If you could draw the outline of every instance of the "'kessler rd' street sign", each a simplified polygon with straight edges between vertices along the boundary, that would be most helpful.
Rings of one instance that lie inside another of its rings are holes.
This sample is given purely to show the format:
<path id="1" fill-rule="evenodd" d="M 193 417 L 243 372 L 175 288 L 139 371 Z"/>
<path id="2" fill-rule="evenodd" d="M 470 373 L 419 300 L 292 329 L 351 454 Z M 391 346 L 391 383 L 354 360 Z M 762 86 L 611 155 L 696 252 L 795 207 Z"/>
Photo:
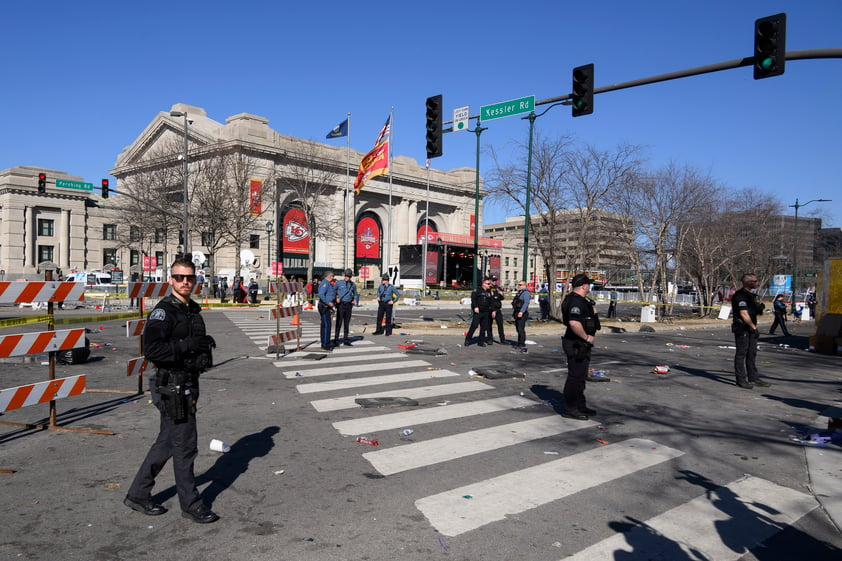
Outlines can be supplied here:
<path id="1" fill-rule="evenodd" d="M 530 112 L 534 110 L 534 105 L 535 97 L 534 95 L 481 107 L 480 114 L 480 120 L 484 121 Z"/>

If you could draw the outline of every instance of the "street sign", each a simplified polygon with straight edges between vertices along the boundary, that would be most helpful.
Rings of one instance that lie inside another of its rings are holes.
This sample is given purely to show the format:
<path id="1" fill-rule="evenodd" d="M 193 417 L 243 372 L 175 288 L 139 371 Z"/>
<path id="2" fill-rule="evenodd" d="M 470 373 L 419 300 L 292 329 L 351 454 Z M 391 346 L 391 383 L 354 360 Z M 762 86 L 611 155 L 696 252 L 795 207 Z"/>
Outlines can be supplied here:
<path id="1" fill-rule="evenodd" d="M 56 179 L 56 187 L 62 188 L 91 191 L 93 187 L 93 183 L 88 183 L 68 180 Z"/>
<path id="2" fill-rule="evenodd" d="M 468 125 L 470 108 L 469 106 L 464 106 L 453 109 L 453 132 L 457 132 L 468 129 Z"/>
<path id="3" fill-rule="evenodd" d="M 481 107 L 480 114 L 480 120 L 485 121 L 492 119 L 500 118 L 533 111 L 535 104 L 535 97 L 534 95 Z"/>

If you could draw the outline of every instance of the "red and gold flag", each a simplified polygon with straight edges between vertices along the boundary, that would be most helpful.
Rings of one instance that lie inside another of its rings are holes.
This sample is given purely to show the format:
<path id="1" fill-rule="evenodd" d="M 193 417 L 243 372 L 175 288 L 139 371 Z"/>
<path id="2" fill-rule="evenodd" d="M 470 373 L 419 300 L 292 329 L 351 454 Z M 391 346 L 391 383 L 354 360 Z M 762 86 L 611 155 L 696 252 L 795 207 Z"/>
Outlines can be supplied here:
<path id="1" fill-rule="evenodd" d="M 355 194 L 359 195 L 365 183 L 376 176 L 389 172 L 389 163 L 388 159 L 389 153 L 388 138 L 378 144 L 368 153 L 361 160 L 357 177 L 354 184 Z"/>

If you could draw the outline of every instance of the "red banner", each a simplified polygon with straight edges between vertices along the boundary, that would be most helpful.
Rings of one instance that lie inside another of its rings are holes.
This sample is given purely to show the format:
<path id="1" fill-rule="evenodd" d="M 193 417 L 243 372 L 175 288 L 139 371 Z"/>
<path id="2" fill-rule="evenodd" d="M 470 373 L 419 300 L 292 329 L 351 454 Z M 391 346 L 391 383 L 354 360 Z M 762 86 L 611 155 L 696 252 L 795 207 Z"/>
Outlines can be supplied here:
<path id="1" fill-rule="evenodd" d="M 426 234 L 427 243 L 435 243 L 437 239 L 436 232 L 435 228 L 433 226 L 423 225 L 418 229 L 417 238 L 419 245 L 423 245 L 425 236 Z"/>
<path id="2" fill-rule="evenodd" d="M 256 179 L 250 179 L 250 202 L 249 207 L 251 216 L 259 216 L 262 212 L 262 180 Z"/>
<path id="3" fill-rule="evenodd" d="M 143 256 L 143 270 L 146 272 L 153 272 L 157 267 L 157 258 L 154 256 Z"/>
<path id="4" fill-rule="evenodd" d="M 389 157 L 388 138 L 376 146 L 368 153 L 364 156 L 360 163 L 357 177 L 354 184 L 355 193 L 358 195 L 367 181 L 382 174 L 389 172 Z"/>
<path id="5" fill-rule="evenodd" d="M 380 245 L 381 233 L 380 228 L 376 220 L 369 216 L 365 216 L 358 222 L 356 234 L 356 258 L 361 258 L 380 259 Z"/>
<path id="6" fill-rule="evenodd" d="M 283 264 L 280 262 L 272 262 L 268 270 L 268 276 L 279 276 L 283 274 Z"/>
<path id="7" fill-rule="evenodd" d="M 309 254 L 309 244 L 310 234 L 306 222 L 303 209 L 293 208 L 285 214 L 283 222 L 283 253 Z"/>
<path id="8" fill-rule="evenodd" d="M 469 236 L 473 237 L 475 235 L 476 223 L 476 215 L 472 214 L 471 213 L 470 217 Z"/>
<path id="9" fill-rule="evenodd" d="M 433 250 L 431 251 L 427 250 L 425 281 L 426 284 L 433 284 L 437 283 L 439 279 L 438 259 L 439 255 L 438 251 Z"/>

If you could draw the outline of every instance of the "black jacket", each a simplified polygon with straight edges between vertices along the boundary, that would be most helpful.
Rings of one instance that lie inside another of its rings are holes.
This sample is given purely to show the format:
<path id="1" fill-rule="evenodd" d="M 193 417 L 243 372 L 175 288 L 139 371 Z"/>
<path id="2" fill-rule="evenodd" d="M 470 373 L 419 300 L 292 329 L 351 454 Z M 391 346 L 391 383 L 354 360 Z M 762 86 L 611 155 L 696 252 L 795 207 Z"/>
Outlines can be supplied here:
<path id="1" fill-rule="evenodd" d="M 206 329 L 203 319 L 200 314 L 202 308 L 191 299 L 186 305 L 174 296 L 170 295 L 162 299 L 149 314 L 143 332 L 143 353 L 146 359 L 154 363 L 156 367 L 174 370 L 187 370 L 192 357 L 191 353 L 180 350 L 185 346 L 178 344 L 183 340 L 192 336 L 206 336 Z"/>

